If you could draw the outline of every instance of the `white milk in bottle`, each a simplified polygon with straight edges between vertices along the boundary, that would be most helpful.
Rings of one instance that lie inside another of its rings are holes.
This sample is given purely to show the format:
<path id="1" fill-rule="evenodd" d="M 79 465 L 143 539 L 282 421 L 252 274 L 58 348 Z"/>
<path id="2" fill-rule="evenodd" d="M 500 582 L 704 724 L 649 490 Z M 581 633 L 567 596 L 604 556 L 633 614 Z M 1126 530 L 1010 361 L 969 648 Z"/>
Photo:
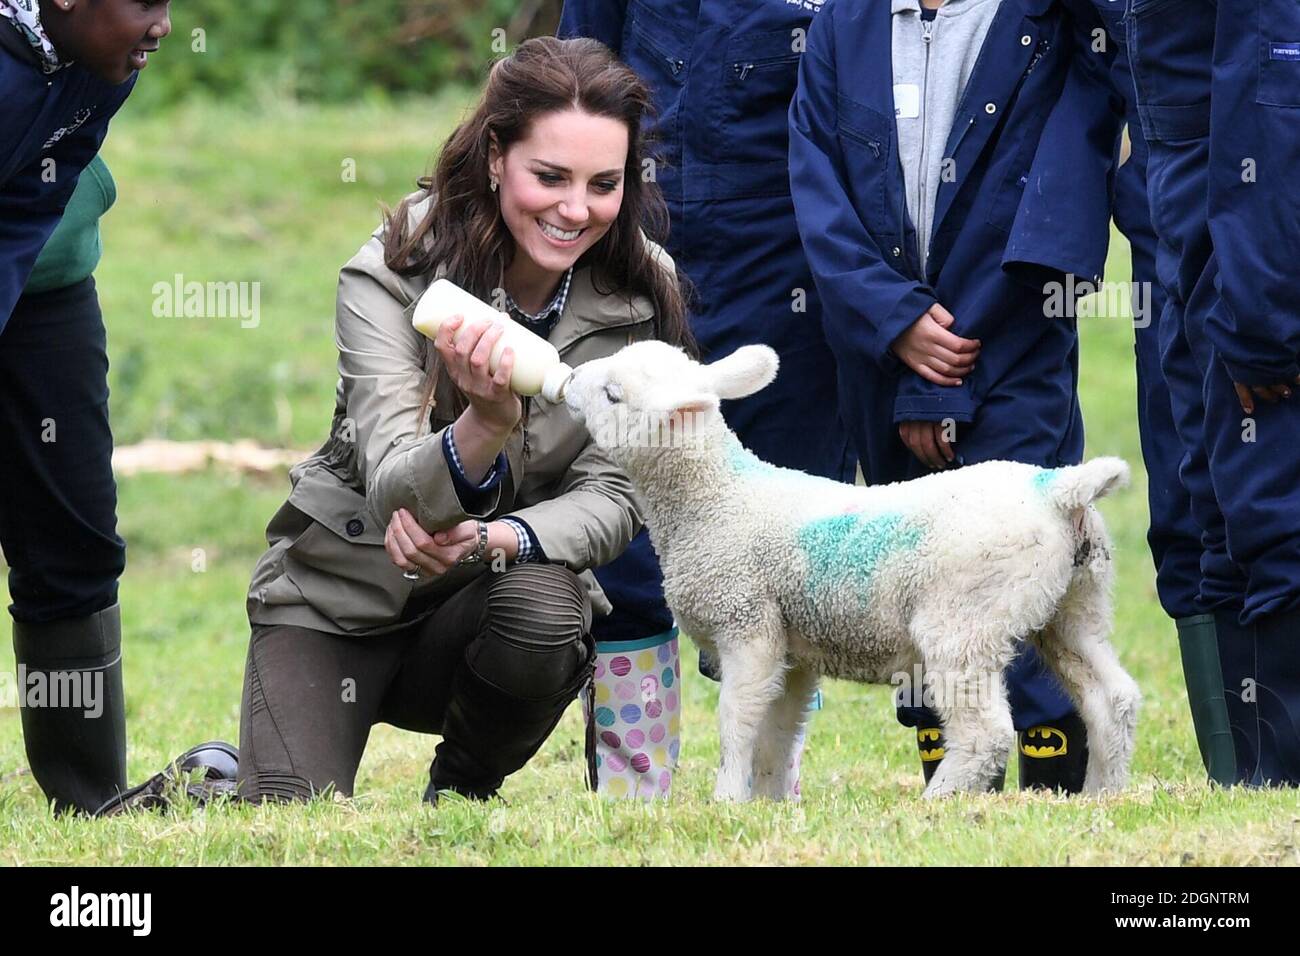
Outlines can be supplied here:
<path id="1" fill-rule="evenodd" d="M 524 396 L 540 395 L 552 403 L 560 404 L 573 369 L 561 361 L 558 351 L 552 344 L 444 277 L 432 283 L 417 302 L 413 318 L 413 327 L 431 340 L 435 338 L 442 323 L 453 315 L 462 315 L 465 321 L 453 336 L 453 341 L 473 319 L 482 318 L 504 326 L 505 331 L 495 345 L 489 357 L 489 370 L 495 374 L 504 348 L 509 347 L 515 352 L 515 362 L 509 384 L 513 391 Z"/>

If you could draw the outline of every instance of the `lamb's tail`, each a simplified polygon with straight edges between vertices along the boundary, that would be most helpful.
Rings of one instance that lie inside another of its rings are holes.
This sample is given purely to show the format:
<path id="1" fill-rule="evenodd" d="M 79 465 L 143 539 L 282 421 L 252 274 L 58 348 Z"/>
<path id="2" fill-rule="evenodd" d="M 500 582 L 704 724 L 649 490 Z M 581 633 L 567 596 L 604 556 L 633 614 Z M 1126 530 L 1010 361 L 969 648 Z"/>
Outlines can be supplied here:
<path id="1" fill-rule="evenodd" d="M 1080 465 L 1038 472 L 1034 480 L 1039 483 L 1046 496 L 1065 512 L 1077 512 L 1114 490 L 1128 484 L 1130 473 L 1126 461 L 1116 457 L 1100 457 Z"/>

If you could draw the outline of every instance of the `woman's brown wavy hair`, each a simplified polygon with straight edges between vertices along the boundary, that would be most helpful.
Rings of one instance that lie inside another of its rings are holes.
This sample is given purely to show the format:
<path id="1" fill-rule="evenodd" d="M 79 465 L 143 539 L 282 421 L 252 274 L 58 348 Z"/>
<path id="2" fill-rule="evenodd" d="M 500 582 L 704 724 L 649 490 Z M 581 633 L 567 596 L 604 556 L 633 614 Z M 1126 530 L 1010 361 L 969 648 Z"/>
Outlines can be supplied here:
<path id="1" fill-rule="evenodd" d="M 698 355 L 688 324 L 683 279 L 671 276 L 650 256 L 646 236 L 662 244 L 668 232 L 667 208 L 656 182 L 644 182 L 642 120 L 652 110 L 651 95 L 645 84 L 604 45 L 594 40 L 545 37 L 526 40 L 509 56 L 494 64 L 478 107 L 448 138 L 431 176 L 419 179 L 421 190 L 385 216 L 384 258 L 389 269 L 406 276 L 432 275 L 439 264 L 446 264 L 448 278 L 484 299 L 490 300 L 515 252 L 514 240 L 500 213 L 497 195 L 489 189 L 489 147 L 494 134 L 502 152 L 529 135 L 531 124 L 544 115 L 573 109 L 618 120 L 628 129 L 628 147 L 620 212 L 606 234 L 578 260 L 577 267 L 591 265 L 594 287 L 603 294 L 645 294 L 655 305 L 655 336 Z M 436 198 L 423 218 L 412 225 L 408 210 L 432 193 Z"/>

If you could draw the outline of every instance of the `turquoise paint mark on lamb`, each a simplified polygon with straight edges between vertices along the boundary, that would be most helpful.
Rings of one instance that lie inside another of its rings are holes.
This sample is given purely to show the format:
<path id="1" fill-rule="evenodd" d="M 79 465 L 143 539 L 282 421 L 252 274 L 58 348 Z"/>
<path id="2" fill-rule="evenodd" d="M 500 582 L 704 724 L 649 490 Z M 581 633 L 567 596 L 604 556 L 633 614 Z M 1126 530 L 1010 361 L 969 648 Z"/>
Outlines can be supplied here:
<path id="1" fill-rule="evenodd" d="M 754 479 L 779 482 L 793 494 L 814 494 L 825 491 L 828 485 L 833 483 L 828 479 L 791 469 L 779 467 L 765 461 L 744 447 L 732 433 L 728 438 L 725 450 L 727 466 L 736 477 L 743 479 Z"/>
<path id="2" fill-rule="evenodd" d="M 770 476 L 775 474 L 777 470 L 775 466 L 763 461 L 743 446 L 733 434 L 728 436 L 726 452 L 728 466 L 736 474 L 743 477 L 760 476 Z"/>
<path id="3" fill-rule="evenodd" d="M 798 543 L 808 557 L 809 573 L 806 585 L 809 594 L 815 595 L 837 587 L 850 587 L 860 593 L 869 587 L 873 578 L 883 561 L 893 554 L 915 548 L 923 537 L 922 529 L 905 523 L 904 517 L 894 512 L 872 516 L 845 514 L 817 519 L 800 527 L 797 533 Z"/>
<path id="4" fill-rule="evenodd" d="M 1039 493 L 1046 494 L 1051 485 L 1059 475 L 1059 469 L 1042 469 L 1033 476 L 1032 482 L 1034 487 Z"/>

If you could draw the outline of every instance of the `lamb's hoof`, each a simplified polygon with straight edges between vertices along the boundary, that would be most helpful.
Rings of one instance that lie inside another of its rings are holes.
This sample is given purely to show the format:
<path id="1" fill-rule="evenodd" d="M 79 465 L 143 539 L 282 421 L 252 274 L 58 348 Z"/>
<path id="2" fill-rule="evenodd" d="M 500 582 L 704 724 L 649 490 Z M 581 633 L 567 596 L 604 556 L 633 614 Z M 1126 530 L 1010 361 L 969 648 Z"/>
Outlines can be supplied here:
<path id="1" fill-rule="evenodd" d="M 751 799 L 751 795 L 728 786 L 718 785 L 715 789 L 713 797 L 714 802 L 740 803 L 747 802 Z"/>

